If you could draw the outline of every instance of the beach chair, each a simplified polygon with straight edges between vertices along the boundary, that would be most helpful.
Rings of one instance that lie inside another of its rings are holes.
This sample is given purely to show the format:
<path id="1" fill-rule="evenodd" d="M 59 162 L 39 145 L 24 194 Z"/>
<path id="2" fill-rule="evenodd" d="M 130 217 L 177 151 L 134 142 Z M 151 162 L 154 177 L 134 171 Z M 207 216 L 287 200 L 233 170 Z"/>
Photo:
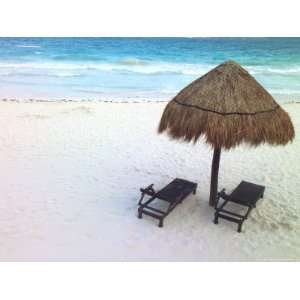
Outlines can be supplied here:
<path id="1" fill-rule="evenodd" d="M 265 187 L 263 186 L 244 181 L 242 181 L 232 192 L 230 195 L 226 194 L 224 189 L 218 193 L 217 199 L 215 207 L 215 212 L 214 223 L 218 225 L 218 219 L 221 218 L 225 219 L 229 221 L 237 223 L 238 227 L 237 231 L 241 233 L 243 223 L 248 217 L 252 209 L 256 207 L 257 201 L 264 196 Z M 225 209 L 226 205 L 230 203 L 235 203 L 247 207 L 247 209 L 243 215 Z M 225 201 L 219 205 L 219 200 L 222 198 Z"/>
<path id="2" fill-rule="evenodd" d="M 176 178 L 171 182 L 163 188 L 156 193 L 154 189 L 152 184 L 145 188 L 141 188 L 140 190 L 142 194 L 140 199 L 138 203 L 138 218 L 142 218 L 143 214 L 150 216 L 159 220 L 158 227 L 163 227 L 163 222 L 165 217 L 180 203 L 191 193 L 196 194 L 197 184 L 183 179 Z M 164 201 L 167 205 L 167 209 L 163 210 L 157 208 L 153 206 L 153 202 L 155 202 L 158 200 Z M 143 202 L 143 200 L 146 195 L 151 197 L 149 199 Z"/>

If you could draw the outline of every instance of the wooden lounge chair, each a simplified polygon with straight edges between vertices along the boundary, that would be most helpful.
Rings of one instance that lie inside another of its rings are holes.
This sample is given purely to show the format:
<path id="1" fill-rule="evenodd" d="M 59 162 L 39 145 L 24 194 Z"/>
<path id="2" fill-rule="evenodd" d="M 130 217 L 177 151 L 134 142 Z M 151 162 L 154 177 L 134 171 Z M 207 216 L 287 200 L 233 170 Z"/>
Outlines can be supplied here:
<path id="1" fill-rule="evenodd" d="M 140 199 L 138 203 L 138 217 L 141 218 L 143 214 L 150 216 L 159 220 L 159 227 L 163 227 L 163 222 L 165 217 L 180 203 L 191 193 L 196 194 L 197 184 L 183 179 L 176 178 L 161 190 L 156 193 L 153 187 L 153 183 L 146 188 L 141 188 L 140 190 L 142 194 Z M 167 209 L 164 211 L 155 207 L 150 205 L 152 203 L 157 200 L 161 200 L 167 202 Z M 147 195 L 151 197 L 143 203 L 144 196 Z"/>
<path id="2" fill-rule="evenodd" d="M 226 194 L 224 188 L 219 194 L 218 192 L 217 201 L 215 207 L 215 214 L 214 223 L 218 225 L 218 219 L 221 218 L 225 219 L 229 221 L 234 222 L 238 224 L 238 232 L 241 232 L 243 223 L 249 215 L 252 209 L 256 207 L 256 202 L 264 196 L 265 187 L 260 185 L 255 184 L 244 181 L 242 181 L 232 192 L 230 195 Z M 244 206 L 248 208 L 244 215 L 238 214 L 228 210 L 224 209 L 226 205 L 231 202 Z M 225 200 L 220 206 L 218 206 L 220 197 Z"/>

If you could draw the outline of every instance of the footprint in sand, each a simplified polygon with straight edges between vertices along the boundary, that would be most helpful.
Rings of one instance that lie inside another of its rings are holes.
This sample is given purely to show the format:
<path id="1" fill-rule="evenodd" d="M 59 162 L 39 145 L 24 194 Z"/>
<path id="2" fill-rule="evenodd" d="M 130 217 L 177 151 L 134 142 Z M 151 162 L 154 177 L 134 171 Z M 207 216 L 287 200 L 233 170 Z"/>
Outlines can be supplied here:
<path id="1" fill-rule="evenodd" d="M 88 114 L 92 114 L 93 112 L 94 111 L 90 108 L 85 106 L 78 106 L 80 107 L 71 108 L 73 109 L 66 110 L 61 113 L 66 114 L 68 114 L 74 112 L 82 112 Z"/>
<path id="2" fill-rule="evenodd" d="M 21 118 L 26 118 L 41 119 L 46 119 L 51 117 L 49 115 L 37 114 L 24 114 L 19 116 Z"/>

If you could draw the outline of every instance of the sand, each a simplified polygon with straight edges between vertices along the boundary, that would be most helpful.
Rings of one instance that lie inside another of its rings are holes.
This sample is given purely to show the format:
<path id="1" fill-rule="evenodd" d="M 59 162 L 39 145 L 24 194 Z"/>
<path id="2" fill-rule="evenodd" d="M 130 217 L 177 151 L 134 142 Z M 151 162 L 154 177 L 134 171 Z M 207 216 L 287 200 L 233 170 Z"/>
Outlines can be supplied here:
<path id="1" fill-rule="evenodd" d="M 242 146 L 228 152 L 223 152 L 221 157 L 219 186 L 230 191 L 243 179 L 267 186 L 265 196 L 244 224 L 242 233 L 236 233 L 236 224 L 221 219 L 219 225 L 213 225 L 213 211 L 208 205 L 210 170 L 212 150 L 202 142 L 195 145 L 171 141 L 166 135 L 157 135 L 156 130 L 165 103 L 123 103 L 77 102 L 34 102 L 0 101 L 0 155 L 1 159 L 0 180 L 0 261 L 233 261 L 274 260 L 300 260 L 300 158 L 299 154 L 300 104 L 288 104 L 283 106 L 290 114 L 295 125 L 296 137 L 294 142 L 284 147 L 263 146 L 256 148 Z M 198 193 L 189 197 L 166 218 L 164 228 L 158 228 L 156 219 L 145 217 L 141 220 L 136 217 L 139 188 L 154 183 L 154 188 L 160 188 L 175 177 L 181 177 L 198 183 Z"/>

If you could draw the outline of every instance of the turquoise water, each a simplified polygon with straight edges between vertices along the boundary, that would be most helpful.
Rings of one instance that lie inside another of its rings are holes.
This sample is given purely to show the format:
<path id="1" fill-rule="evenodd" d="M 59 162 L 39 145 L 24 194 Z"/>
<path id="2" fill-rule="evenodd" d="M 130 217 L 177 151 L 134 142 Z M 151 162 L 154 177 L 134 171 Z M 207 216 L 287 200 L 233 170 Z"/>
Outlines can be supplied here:
<path id="1" fill-rule="evenodd" d="M 0 98 L 41 99 L 55 99 L 126 100 L 130 99 L 147 100 L 167 100 L 174 95 L 187 84 L 223 61 L 232 59 L 242 64 L 280 102 L 300 101 L 300 38 L 0 38 Z"/>

